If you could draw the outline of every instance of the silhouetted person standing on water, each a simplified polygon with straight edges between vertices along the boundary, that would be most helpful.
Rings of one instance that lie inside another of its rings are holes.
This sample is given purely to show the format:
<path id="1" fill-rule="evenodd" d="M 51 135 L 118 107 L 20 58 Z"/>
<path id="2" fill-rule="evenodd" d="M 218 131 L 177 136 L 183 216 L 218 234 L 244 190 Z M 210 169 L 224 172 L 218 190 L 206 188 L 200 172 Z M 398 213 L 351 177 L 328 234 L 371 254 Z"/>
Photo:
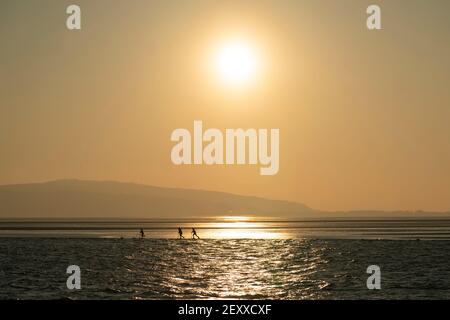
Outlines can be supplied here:
<path id="1" fill-rule="evenodd" d="M 196 236 L 198 240 L 199 239 L 201 238 L 197 235 L 195 228 L 192 228 L 192 232 L 191 230 L 192 235 L 192 239 L 195 239 Z"/>
<path id="2" fill-rule="evenodd" d="M 143 229 L 141 227 L 139 234 L 140 232 L 140 238 L 145 238 L 145 234 Z"/>
<path id="3" fill-rule="evenodd" d="M 184 239 L 183 233 L 181 228 L 179 227 L 178 226 L 179 239 L 183 239 L 182 238 Z"/>

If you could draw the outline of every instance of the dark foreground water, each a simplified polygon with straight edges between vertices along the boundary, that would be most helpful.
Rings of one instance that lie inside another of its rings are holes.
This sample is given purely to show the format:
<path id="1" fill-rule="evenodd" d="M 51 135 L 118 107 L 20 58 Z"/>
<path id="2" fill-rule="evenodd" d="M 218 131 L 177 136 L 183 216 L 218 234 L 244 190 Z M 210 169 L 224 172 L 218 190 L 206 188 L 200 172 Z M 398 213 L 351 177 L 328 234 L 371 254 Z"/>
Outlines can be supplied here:
<path id="1" fill-rule="evenodd" d="M 158 239 L 46 238 L 6 238 L 0 238 L 0 299 L 177 299 L 241 298 L 250 299 L 372 299 L 376 298 L 393 299 L 450 299 L 450 241 L 319 239 L 219 239 L 193 240 Z M 69 291 L 66 287 L 66 268 L 70 265 L 78 265 L 81 269 L 81 290 Z M 366 270 L 369 265 L 378 265 L 381 269 L 381 290 L 368 290 L 366 286 L 367 275 Z"/>

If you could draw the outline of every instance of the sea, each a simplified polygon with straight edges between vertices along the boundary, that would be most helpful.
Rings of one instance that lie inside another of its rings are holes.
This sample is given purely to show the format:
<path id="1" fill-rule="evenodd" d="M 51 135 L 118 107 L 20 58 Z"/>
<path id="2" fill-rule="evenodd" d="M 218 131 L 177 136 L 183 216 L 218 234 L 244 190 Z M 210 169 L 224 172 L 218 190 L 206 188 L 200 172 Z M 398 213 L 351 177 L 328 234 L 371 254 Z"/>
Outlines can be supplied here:
<path id="1" fill-rule="evenodd" d="M 58 220 L 0 220 L 0 299 L 124 299 L 128 300 L 151 299 L 289 299 L 293 300 L 314 299 L 450 299 L 450 219 L 382 219 L 368 220 L 344 219 L 316 220 L 287 220 L 241 217 L 222 217 L 207 219 L 164 220 Z M 67 268 L 74 265 L 79 267 L 81 289 L 69 290 Z M 192 227 L 201 239 L 191 239 Z M 379 281 L 379 288 L 372 288 L 375 275 Z M 178 226 L 182 229 L 184 238 L 179 239 Z M 146 235 L 140 238 L 141 227 Z"/>

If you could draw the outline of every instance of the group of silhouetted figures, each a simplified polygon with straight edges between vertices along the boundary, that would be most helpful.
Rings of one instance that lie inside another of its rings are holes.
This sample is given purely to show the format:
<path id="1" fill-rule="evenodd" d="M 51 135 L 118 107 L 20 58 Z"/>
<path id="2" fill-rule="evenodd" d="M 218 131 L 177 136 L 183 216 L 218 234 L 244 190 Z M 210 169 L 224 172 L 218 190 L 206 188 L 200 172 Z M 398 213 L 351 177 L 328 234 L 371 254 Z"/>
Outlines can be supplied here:
<path id="1" fill-rule="evenodd" d="M 200 237 L 198 236 L 196 231 L 195 228 L 192 228 L 191 235 L 192 233 L 192 239 L 200 239 Z M 183 235 L 183 231 L 182 231 L 181 227 L 178 227 L 179 240 L 180 239 L 185 239 Z M 140 236 L 140 238 L 145 238 L 145 234 L 143 229 L 141 228 L 139 232 Z"/>
<path id="2" fill-rule="evenodd" d="M 197 234 L 195 228 L 192 228 L 191 235 L 192 235 L 192 239 L 200 239 L 200 238 Z M 184 239 L 183 232 L 181 228 L 179 226 L 178 229 L 179 239 Z"/>

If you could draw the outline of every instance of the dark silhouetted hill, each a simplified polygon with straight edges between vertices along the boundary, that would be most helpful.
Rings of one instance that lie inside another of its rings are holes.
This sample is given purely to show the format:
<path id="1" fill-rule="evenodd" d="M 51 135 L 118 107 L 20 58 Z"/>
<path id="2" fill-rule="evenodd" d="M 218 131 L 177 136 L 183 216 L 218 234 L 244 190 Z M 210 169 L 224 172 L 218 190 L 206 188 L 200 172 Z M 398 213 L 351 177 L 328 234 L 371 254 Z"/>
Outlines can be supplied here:
<path id="1" fill-rule="evenodd" d="M 10 218 L 14 219 L 29 218 L 49 218 L 54 219 L 77 218 L 112 218 L 123 219 L 174 218 L 202 217 L 232 215 L 251 215 L 294 218 L 313 216 L 315 211 L 301 204 L 292 202 L 271 200 L 255 197 L 243 196 L 220 192 L 158 187 L 129 183 L 106 181 L 59 180 L 50 182 L 9 185 L 0 186 L 0 218 Z"/>

